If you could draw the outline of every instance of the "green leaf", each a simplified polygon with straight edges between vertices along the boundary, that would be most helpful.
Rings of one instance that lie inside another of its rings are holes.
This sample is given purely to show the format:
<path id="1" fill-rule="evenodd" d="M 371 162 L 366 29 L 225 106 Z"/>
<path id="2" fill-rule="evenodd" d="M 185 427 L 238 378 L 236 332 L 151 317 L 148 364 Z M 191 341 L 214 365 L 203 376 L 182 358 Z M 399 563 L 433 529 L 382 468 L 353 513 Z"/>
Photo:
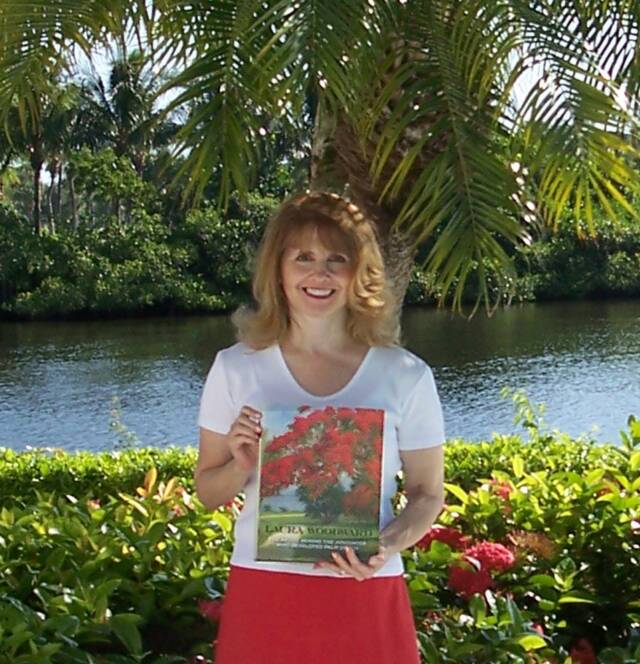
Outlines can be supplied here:
<path id="1" fill-rule="evenodd" d="M 562 596 L 557 602 L 561 604 L 575 603 L 596 604 L 594 600 L 584 596 L 573 593 L 569 593 Z"/>
<path id="2" fill-rule="evenodd" d="M 524 473 L 524 462 L 521 456 L 515 456 L 512 461 L 512 465 L 515 478 L 521 478 Z"/>
<path id="3" fill-rule="evenodd" d="M 527 634 L 516 639 L 517 643 L 526 651 L 533 650 L 545 647 L 547 644 L 545 640 L 540 636 L 531 634 Z"/>
<path id="4" fill-rule="evenodd" d="M 46 619 L 44 625 L 44 629 L 48 631 L 59 632 L 67 636 L 73 636 L 77 633 L 80 626 L 80 620 L 77 616 L 71 615 L 61 615 Z"/>
<path id="5" fill-rule="evenodd" d="M 542 587 L 552 587 L 556 586 L 554 578 L 549 575 L 545 574 L 535 574 L 528 578 L 528 583 L 535 586 Z"/>
<path id="6" fill-rule="evenodd" d="M 120 498 L 129 504 L 144 516 L 146 517 L 150 516 L 147 510 L 139 501 L 128 495 L 121 492 L 117 492 Z"/>
<path id="7" fill-rule="evenodd" d="M 591 485 L 599 483 L 603 478 L 606 471 L 604 468 L 596 468 L 586 474 L 584 480 L 587 485 Z"/>
<path id="8" fill-rule="evenodd" d="M 469 499 L 468 494 L 462 488 L 457 485 L 445 482 L 444 485 L 447 490 L 458 498 L 462 503 L 466 505 Z"/>
<path id="9" fill-rule="evenodd" d="M 130 613 L 116 614 L 111 617 L 109 624 L 116 635 L 126 647 L 128 652 L 139 656 L 142 652 L 142 641 L 138 626 L 142 620 L 141 615 Z"/>
<path id="10" fill-rule="evenodd" d="M 469 603 L 469 609 L 476 623 L 482 623 L 486 615 L 486 608 L 485 603 L 481 596 L 476 593 L 472 598 Z"/>
<path id="11" fill-rule="evenodd" d="M 230 532 L 233 526 L 231 519 L 226 515 L 221 512 L 217 511 L 212 514 L 211 520 L 215 523 L 226 533 Z"/>

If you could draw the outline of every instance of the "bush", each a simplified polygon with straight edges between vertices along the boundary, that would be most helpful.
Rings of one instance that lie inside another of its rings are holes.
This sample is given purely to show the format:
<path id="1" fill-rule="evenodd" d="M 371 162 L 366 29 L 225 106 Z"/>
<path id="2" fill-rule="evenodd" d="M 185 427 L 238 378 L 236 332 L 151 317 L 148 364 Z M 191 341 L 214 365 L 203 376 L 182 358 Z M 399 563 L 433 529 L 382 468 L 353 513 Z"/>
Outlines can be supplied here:
<path id="1" fill-rule="evenodd" d="M 474 443 L 451 439 L 444 450 L 447 502 L 434 527 L 413 547 L 403 553 L 423 662 L 487 663 L 512 662 L 596 662 L 629 662 L 638 661 L 640 579 L 636 573 L 640 544 L 640 422 L 631 416 L 620 446 L 598 445 L 587 439 L 572 439 L 558 431 L 547 432 L 537 411 L 520 391 L 513 396 L 518 412 L 516 419 L 530 432 L 527 440 L 515 435 Z M 96 454 L 41 450 L 22 453 L 0 450 L 0 613 L 0 662 L 86 663 L 185 662 L 185 656 L 209 658 L 232 548 L 232 527 L 241 499 L 209 514 L 193 494 L 194 450 L 150 448 Z M 395 500 L 399 508 L 406 500 L 401 490 Z"/>

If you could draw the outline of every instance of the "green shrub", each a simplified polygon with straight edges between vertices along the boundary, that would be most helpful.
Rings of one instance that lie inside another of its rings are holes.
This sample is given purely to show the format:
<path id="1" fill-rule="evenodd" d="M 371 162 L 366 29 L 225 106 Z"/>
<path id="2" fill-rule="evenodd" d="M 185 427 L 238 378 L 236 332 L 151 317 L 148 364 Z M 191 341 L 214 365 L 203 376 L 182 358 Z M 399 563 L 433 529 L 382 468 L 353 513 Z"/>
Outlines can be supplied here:
<path id="1" fill-rule="evenodd" d="M 637 662 L 640 618 L 640 577 L 636 574 L 640 545 L 640 423 L 631 416 L 620 446 L 603 445 L 545 430 L 541 415 L 519 391 L 513 395 L 519 421 L 528 432 L 528 440 L 515 435 L 474 443 L 451 439 L 445 448 L 446 504 L 435 525 L 418 544 L 403 553 L 423 661 L 464 663 L 545 662 L 596 661 Z M 216 627 L 203 617 L 223 595 L 232 545 L 232 524 L 240 502 L 208 514 L 193 493 L 194 448 L 140 449 L 96 454 L 69 454 L 59 450 L 0 450 L 0 662 L 49 662 L 56 664 L 79 662 L 184 662 L 187 655 L 210 657 Z M 399 506 L 406 500 L 400 490 L 396 501 Z"/>
<path id="2" fill-rule="evenodd" d="M 98 499 L 79 494 L 32 491 L 28 503 L 15 498 L 13 506 L 0 509 L 0 662 L 86 663 L 99 662 L 183 662 L 185 654 L 208 654 L 216 631 L 199 609 L 197 601 L 215 601 L 223 592 L 231 551 L 232 514 L 227 508 L 209 514 L 175 478 L 158 482 L 156 469 L 152 467 L 132 494 L 114 488 Z"/>

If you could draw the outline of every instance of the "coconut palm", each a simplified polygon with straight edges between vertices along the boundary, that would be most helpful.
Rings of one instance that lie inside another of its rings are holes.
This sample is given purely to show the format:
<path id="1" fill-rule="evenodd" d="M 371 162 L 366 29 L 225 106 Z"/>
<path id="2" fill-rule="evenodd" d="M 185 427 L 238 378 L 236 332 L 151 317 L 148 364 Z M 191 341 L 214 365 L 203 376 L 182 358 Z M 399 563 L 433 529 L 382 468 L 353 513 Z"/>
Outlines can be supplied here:
<path id="1" fill-rule="evenodd" d="M 50 173 L 51 182 L 46 199 L 49 225 L 53 226 L 53 194 L 57 177 L 60 182 L 64 150 L 68 137 L 68 130 L 78 110 L 78 89 L 74 84 L 59 85 L 52 81 L 42 89 L 36 99 L 37 106 L 22 110 L 17 106 L 10 107 L 5 117 L 5 131 L 0 149 L 0 154 L 4 154 L 7 167 L 13 157 L 22 155 L 26 156 L 32 171 L 32 191 L 31 212 L 34 230 L 40 232 L 42 225 L 41 213 L 42 201 L 42 190 L 41 175 L 46 163 Z"/>
<path id="2" fill-rule="evenodd" d="M 84 81 L 88 98 L 87 102 L 92 103 L 95 122 L 95 133 L 100 135 L 102 144 L 112 146 L 117 155 L 129 157 L 137 172 L 141 175 L 146 167 L 152 148 L 159 147 L 171 141 L 178 128 L 175 122 L 168 119 L 161 121 L 159 112 L 155 107 L 158 95 L 156 91 L 163 79 L 149 68 L 150 55 L 138 50 L 132 52 L 120 53 L 110 61 L 110 69 L 107 85 L 97 72 Z"/>
<path id="3" fill-rule="evenodd" d="M 164 88 L 179 91 L 166 112 L 188 103 L 194 108 L 181 133 L 176 156 L 185 156 L 179 175 L 187 180 L 186 192 L 197 198 L 211 177 L 220 177 L 219 200 L 225 206 L 235 188 L 244 194 L 252 185 L 261 159 L 265 116 L 294 123 L 310 98 L 312 134 L 309 187 L 344 191 L 376 221 L 399 302 L 405 289 L 417 244 L 427 243 L 426 269 L 437 276 L 442 305 L 451 294 L 453 307 L 460 310 L 465 284 L 476 285 L 476 307 L 483 301 L 488 309 L 509 297 L 514 275 L 512 253 L 546 227 L 553 227 L 568 205 L 573 210 L 577 226 L 594 233 L 592 208 L 595 202 L 614 216 L 620 206 L 635 214 L 628 202 L 640 186 L 634 162 L 638 158 L 635 109 L 640 78 L 638 40 L 640 11 L 632 0 L 254 0 L 112 2 L 107 13 L 102 3 L 58 0 L 55 4 L 6 0 L 0 9 L 0 112 L 18 95 L 24 108 L 30 104 L 29 83 L 71 44 L 90 45 L 128 17 L 132 25 L 142 26 L 158 62 L 171 57 L 183 67 Z M 523 82 L 529 88 L 519 100 L 514 92 Z"/>

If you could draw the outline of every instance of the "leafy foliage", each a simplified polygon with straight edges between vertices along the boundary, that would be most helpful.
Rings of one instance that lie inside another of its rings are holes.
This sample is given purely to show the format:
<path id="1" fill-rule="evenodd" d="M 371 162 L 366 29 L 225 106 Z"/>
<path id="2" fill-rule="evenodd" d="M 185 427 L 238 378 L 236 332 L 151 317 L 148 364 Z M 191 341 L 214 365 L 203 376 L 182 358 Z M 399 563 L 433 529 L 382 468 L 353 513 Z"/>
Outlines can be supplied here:
<path id="1" fill-rule="evenodd" d="M 518 419 L 528 431 L 528 441 L 518 436 L 496 436 L 491 442 L 448 441 L 444 452 L 448 500 L 434 527 L 416 546 L 403 553 L 423 661 L 483 664 L 502 662 L 553 663 L 594 660 L 605 662 L 633 662 L 637 658 L 640 588 L 634 571 L 640 543 L 640 422 L 631 416 L 617 447 L 545 431 L 540 411 L 520 391 L 514 395 Z M 242 503 L 239 499 L 208 514 L 193 493 L 194 450 L 144 448 L 98 455 L 47 450 L 20 453 L 0 449 L 0 653 L 0 662 L 163 664 L 185 662 L 186 655 L 210 657 L 215 630 L 203 617 L 217 621 L 232 545 L 232 523 Z M 482 571 L 490 584 L 483 592 L 469 592 L 463 586 Z M 398 506 L 407 500 L 400 490 Z"/>
<path id="2" fill-rule="evenodd" d="M 333 0 L 225 0 L 217 3 L 147 2 L 91 2 L 24 3 L 14 0 L 0 6 L 0 120 L 17 117 L 24 134 L 40 137 L 44 132 L 49 100 L 55 96 L 50 84 L 74 69 L 68 54 L 76 45 L 86 53 L 115 41 L 125 51 L 128 38 L 135 39 L 140 49 L 113 67 L 113 100 L 102 94 L 105 110 L 114 116 L 117 101 L 122 133 L 111 138 L 119 155 L 129 148 L 138 172 L 147 161 L 151 141 L 148 123 L 160 126 L 174 111 L 185 114 L 185 123 L 162 129 L 153 140 L 169 135 L 177 138 L 162 159 L 172 173 L 175 196 L 187 201 L 209 192 L 218 199 L 218 212 L 227 207 L 236 190 L 244 197 L 255 186 L 271 179 L 262 162 L 272 160 L 275 131 L 297 145 L 288 155 L 308 162 L 310 179 L 321 180 L 317 158 L 324 148 L 345 166 L 340 185 L 363 190 L 368 203 L 387 220 L 382 231 L 407 230 L 416 244 L 428 237 L 435 240 L 421 267 L 435 279 L 440 303 L 449 297 L 455 308 L 472 293 L 476 303 L 496 304 L 513 296 L 516 281 L 511 249 L 529 245 L 538 228 L 555 226 L 568 204 L 577 223 L 593 228 L 595 202 L 616 221 L 616 204 L 638 219 L 632 200 L 640 189 L 638 174 L 637 108 L 640 19 L 636 4 L 628 0 L 576 2 L 505 0 L 394 0 L 337 2 Z M 157 79 L 170 62 L 169 80 L 158 91 L 142 85 L 141 62 L 155 63 Z M 40 138 L 31 154 L 34 172 L 57 157 Z M 152 105 L 166 92 L 173 96 L 159 115 Z M 274 165 L 274 171 L 286 171 L 287 158 Z"/>

